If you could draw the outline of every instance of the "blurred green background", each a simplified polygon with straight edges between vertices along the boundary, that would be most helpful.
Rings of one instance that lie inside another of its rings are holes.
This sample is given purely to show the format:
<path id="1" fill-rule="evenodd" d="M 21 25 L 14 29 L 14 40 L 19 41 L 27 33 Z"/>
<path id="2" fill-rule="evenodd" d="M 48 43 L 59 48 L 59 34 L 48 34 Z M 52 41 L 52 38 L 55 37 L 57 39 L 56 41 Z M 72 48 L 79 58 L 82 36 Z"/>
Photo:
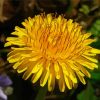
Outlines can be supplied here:
<path id="1" fill-rule="evenodd" d="M 58 87 L 55 87 L 55 90 L 52 92 L 51 93 L 47 92 L 47 88 L 46 86 L 43 88 L 39 87 L 39 83 L 33 85 L 30 81 L 30 80 L 25 81 L 21 78 L 22 74 L 18 75 L 11 67 L 12 65 L 7 62 L 7 54 L 10 50 L 10 48 L 4 48 L 4 44 L 7 36 L 10 36 L 10 33 L 15 30 L 14 29 L 15 26 L 21 26 L 21 22 L 25 20 L 24 19 L 30 16 L 32 17 L 38 14 L 45 12 L 46 14 L 49 13 L 53 13 L 62 14 L 66 17 L 64 18 L 70 19 L 70 18 L 79 23 L 83 26 L 83 30 L 93 33 L 91 38 L 96 38 L 97 40 L 97 42 L 91 44 L 91 46 L 96 48 L 100 49 L 100 0 L 0 0 L 0 75 L 8 75 L 12 81 L 11 89 L 8 89 L 8 90 L 4 88 L 4 93 L 8 96 L 8 100 L 100 100 L 100 55 L 97 55 L 97 59 L 99 60 L 98 67 L 99 65 L 99 68 L 93 71 L 90 71 L 91 75 L 92 75 L 91 79 L 86 79 L 87 83 L 85 86 L 80 83 L 79 83 L 77 88 L 69 91 L 70 90 L 66 90 L 64 93 L 60 93 Z"/>

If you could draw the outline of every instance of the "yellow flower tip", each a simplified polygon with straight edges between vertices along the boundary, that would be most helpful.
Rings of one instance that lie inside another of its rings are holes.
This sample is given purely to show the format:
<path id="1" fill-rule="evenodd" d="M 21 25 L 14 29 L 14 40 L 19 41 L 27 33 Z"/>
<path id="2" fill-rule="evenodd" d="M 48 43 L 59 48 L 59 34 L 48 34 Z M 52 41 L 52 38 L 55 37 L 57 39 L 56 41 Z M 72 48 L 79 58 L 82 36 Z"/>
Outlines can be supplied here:
<path id="1" fill-rule="evenodd" d="M 50 92 L 54 90 L 53 89 L 52 87 L 48 87 L 48 91 Z"/>
<path id="2" fill-rule="evenodd" d="M 97 69 L 98 69 L 98 65 L 97 64 L 93 67 Z"/>
<path id="3" fill-rule="evenodd" d="M 40 86 L 43 87 L 44 87 L 45 84 L 41 83 L 40 82 Z"/>
<path id="4" fill-rule="evenodd" d="M 91 75 L 87 70 L 86 74 L 87 72 L 86 76 L 89 78 L 91 78 Z"/>
<path id="5" fill-rule="evenodd" d="M 93 48 L 91 50 L 92 53 L 100 54 L 100 50 Z"/>
<path id="6" fill-rule="evenodd" d="M 86 76 L 90 78 L 91 77 L 90 73 L 85 69 L 87 68 L 93 70 L 94 68 L 98 68 L 97 63 L 98 62 L 96 58 L 95 59 L 96 54 L 100 54 L 100 50 L 93 48 L 88 44 L 90 44 L 96 40 L 94 39 L 90 39 L 91 33 L 83 33 L 82 28 L 79 24 L 75 22 L 74 23 L 72 19 L 66 20 L 63 16 L 59 15 L 58 18 L 56 15 L 55 17 L 51 14 L 46 14 L 48 15 L 40 14 L 42 15 L 37 15 L 33 18 L 29 17 L 28 19 L 23 22 L 22 21 L 23 28 L 21 28 L 17 26 L 15 27 L 15 31 L 11 33 L 13 37 L 8 37 L 4 47 L 11 46 L 11 51 L 8 55 L 7 59 L 9 62 L 14 64 L 13 67 L 19 73 L 24 73 L 23 78 L 23 79 L 27 80 L 30 76 L 33 84 L 40 80 L 40 86 L 44 87 L 47 83 L 48 85 L 48 89 L 49 91 L 53 91 L 55 86 L 55 81 L 59 86 L 59 90 L 64 93 L 66 86 L 69 90 L 73 88 L 75 84 L 78 84 L 78 80 L 79 80 L 84 84 L 86 84 L 84 77 Z"/>
<path id="7" fill-rule="evenodd" d="M 87 77 L 90 78 L 91 78 L 91 74 Z"/>
<path id="8" fill-rule="evenodd" d="M 61 92 L 65 92 L 65 84 L 60 91 Z"/>
<path id="9" fill-rule="evenodd" d="M 11 45 L 11 43 L 8 43 L 8 42 L 4 44 L 4 47 L 7 47 Z"/>
<path id="10" fill-rule="evenodd" d="M 85 85 L 87 83 L 85 82 L 81 82 Z"/>

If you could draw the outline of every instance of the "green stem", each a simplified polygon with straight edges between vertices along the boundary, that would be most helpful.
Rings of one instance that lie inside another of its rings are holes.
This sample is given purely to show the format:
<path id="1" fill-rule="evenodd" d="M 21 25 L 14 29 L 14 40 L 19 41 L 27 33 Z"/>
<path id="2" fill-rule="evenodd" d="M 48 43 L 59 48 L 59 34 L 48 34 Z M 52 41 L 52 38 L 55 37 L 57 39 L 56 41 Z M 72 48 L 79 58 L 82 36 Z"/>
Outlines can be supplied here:
<path id="1" fill-rule="evenodd" d="M 35 99 L 36 100 L 45 100 L 45 98 L 48 88 L 47 90 L 47 85 L 45 86 L 40 88 L 38 93 Z"/>

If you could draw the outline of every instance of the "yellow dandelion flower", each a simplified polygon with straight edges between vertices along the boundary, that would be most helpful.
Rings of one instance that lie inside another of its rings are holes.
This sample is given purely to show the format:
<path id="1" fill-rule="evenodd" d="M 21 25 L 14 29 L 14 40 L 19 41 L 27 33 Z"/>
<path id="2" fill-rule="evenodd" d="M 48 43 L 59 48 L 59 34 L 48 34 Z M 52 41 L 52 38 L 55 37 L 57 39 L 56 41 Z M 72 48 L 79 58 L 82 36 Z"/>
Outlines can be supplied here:
<path id="1" fill-rule="evenodd" d="M 7 38 L 7 42 L 6 42 L 5 46 L 11 46 L 12 51 L 8 54 L 8 59 L 9 63 L 14 63 L 13 68 L 17 70 L 18 74 L 24 72 L 23 77 L 23 79 L 27 80 L 30 76 L 31 77 L 32 83 L 36 83 L 39 79 L 40 81 L 40 86 L 44 87 L 43 86 L 47 83 L 48 83 L 48 90 L 51 91 L 53 90 L 55 86 L 55 82 L 58 83 L 59 88 L 61 92 L 64 92 L 66 86 L 68 89 L 72 89 L 78 82 L 78 78 L 83 84 L 87 84 L 86 83 L 84 78 L 85 76 L 90 77 L 90 75 L 88 71 L 87 72 L 87 68 L 93 70 L 93 69 L 98 67 L 97 64 L 98 61 L 95 57 L 96 54 L 100 54 L 100 50 L 93 48 L 88 45 L 95 41 L 94 39 L 90 39 L 91 34 L 89 33 L 85 33 L 82 31 L 82 27 L 77 23 L 70 19 L 68 20 L 63 17 L 64 16 L 59 15 L 58 17 L 53 17 L 51 13 L 46 15 L 40 14 L 42 15 L 38 15 L 33 18 L 27 18 L 29 19 L 24 21 L 26 22 L 22 22 L 23 27 L 25 28 L 21 28 L 17 26 L 15 27 L 15 31 L 11 33 L 13 36 Z"/>

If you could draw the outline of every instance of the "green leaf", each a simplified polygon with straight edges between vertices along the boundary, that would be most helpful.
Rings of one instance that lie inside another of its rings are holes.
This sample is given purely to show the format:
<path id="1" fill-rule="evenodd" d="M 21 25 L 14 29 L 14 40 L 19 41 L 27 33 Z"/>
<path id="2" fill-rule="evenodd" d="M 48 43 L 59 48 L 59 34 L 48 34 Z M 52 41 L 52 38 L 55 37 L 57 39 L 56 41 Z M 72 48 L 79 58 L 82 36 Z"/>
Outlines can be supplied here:
<path id="1" fill-rule="evenodd" d="M 97 80 L 100 81 L 100 71 L 99 73 L 95 72 L 93 72 L 91 73 L 91 77 L 93 80 Z"/>
<path id="2" fill-rule="evenodd" d="M 100 40 L 96 40 L 98 41 L 92 43 L 91 45 L 92 47 L 100 49 Z"/>
<path id="3" fill-rule="evenodd" d="M 93 27 L 88 31 L 91 32 L 94 36 L 98 36 L 99 35 L 99 31 L 98 31 Z"/>
<path id="4" fill-rule="evenodd" d="M 100 19 L 97 19 L 92 25 L 89 30 L 86 30 L 92 33 L 94 35 L 92 36 L 99 37 L 100 37 Z"/>
<path id="5" fill-rule="evenodd" d="M 96 22 L 96 24 L 100 25 L 100 19 L 97 19 Z"/>
<path id="6" fill-rule="evenodd" d="M 90 72 L 91 74 L 91 79 L 96 81 L 100 81 L 100 61 L 98 64 L 98 69 L 94 69 L 96 70 Z"/>
<path id="7" fill-rule="evenodd" d="M 93 27 L 97 29 L 97 31 L 100 31 L 100 25 L 95 23 L 94 23 Z"/>
<path id="8" fill-rule="evenodd" d="M 77 100 L 97 100 L 97 98 L 94 94 L 94 90 L 91 84 L 88 82 L 86 89 L 84 90 L 79 94 L 78 93 Z"/>
<path id="9" fill-rule="evenodd" d="M 81 12 L 82 12 L 87 15 L 90 11 L 89 7 L 86 5 L 82 5 L 82 7 L 78 10 Z"/>

